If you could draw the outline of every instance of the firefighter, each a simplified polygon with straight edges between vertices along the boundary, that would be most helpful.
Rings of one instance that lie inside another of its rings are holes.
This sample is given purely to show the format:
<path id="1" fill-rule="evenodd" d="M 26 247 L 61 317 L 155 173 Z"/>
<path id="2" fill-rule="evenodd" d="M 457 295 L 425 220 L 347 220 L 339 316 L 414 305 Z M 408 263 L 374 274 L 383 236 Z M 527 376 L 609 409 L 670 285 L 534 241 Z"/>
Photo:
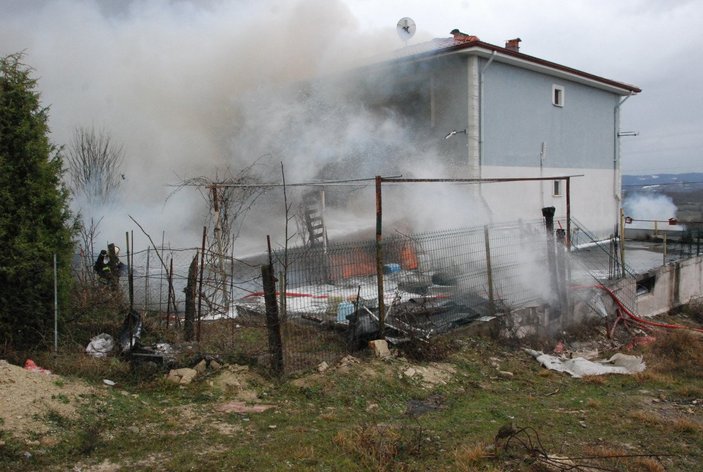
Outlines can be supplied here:
<path id="1" fill-rule="evenodd" d="M 93 267 L 100 280 L 105 282 L 109 281 L 111 275 L 111 271 L 109 262 L 109 258 L 108 254 L 106 250 L 101 250 L 101 251 Z"/>

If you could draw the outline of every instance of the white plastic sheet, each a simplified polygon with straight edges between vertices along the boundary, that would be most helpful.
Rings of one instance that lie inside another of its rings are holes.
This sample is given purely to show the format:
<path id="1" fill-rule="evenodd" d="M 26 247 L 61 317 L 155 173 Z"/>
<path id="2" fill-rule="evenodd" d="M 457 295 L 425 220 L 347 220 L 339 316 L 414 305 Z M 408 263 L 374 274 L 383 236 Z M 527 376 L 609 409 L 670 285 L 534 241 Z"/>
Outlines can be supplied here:
<path id="1" fill-rule="evenodd" d="M 642 357 L 634 356 L 618 353 L 614 354 L 610 359 L 605 360 L 591 361 L 581 357 L 569 359 L 546 354 L 542 352 L 529 349 L 524 350 L 530 354 L 543 366 L 551 370 L 561 372 L 565 372 L 576 378 L 587 376 L 613 374 L 632 374 L 644 371 L 646 367 Z"/>
<path id="2" fill-rule="evenodd" d="M 106 357 L 113 350 L 114 346 L 114 340 L 110 334 L 102 333 L 92 338 L 90 342 L 86 348 L 86 353 L 94 357 Z"/>

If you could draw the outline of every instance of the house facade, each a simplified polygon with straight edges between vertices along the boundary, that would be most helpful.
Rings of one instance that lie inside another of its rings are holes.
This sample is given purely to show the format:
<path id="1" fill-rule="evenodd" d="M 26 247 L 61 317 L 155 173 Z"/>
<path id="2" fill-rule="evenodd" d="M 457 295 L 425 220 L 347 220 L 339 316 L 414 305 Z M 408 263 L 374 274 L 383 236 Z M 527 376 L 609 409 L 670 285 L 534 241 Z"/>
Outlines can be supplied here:
<path id="1" fill-rule="evenodd" d="M 502 47 L 480 41 L 477 37 L 453 31 L 454 36 L 400 49 L 395 55 L 362 69 L 365 84 L 361 98 L 369 107 L 392 113 L 409 128 L 419 155 L 437 155 L 445 165 L 444 177 L 478 179 L 574 176 L 570 183 L 570 214 L 597 236 L 606 237 L 616 231 L 621 203 L 619 140 L 620 108 L 629 97 L 640 92 L 638 87 L 600 77 L 522 53 L 519 49 L 519 39 L 509 41 Z M 543 207 L 555 206 L 558 221 L 566 216 L 566 191 L 565 180 L 504 183 L 485 183 L 474 185 L 472 191 L 488 212 L 493 222 L 539 218 Z"/>

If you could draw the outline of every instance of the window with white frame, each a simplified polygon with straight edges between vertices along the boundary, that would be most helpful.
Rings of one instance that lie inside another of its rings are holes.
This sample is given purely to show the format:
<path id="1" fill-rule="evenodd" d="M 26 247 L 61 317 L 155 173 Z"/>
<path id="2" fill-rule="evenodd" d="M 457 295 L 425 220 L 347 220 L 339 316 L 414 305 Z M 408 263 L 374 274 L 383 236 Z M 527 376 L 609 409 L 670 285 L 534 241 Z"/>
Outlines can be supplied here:
<path id="1" fill-rule="evenodd" d="M 554 106 L 560 107 L 564 107 L 565 97 L 565 90 L 563 86 L 557 85 L 555 83 L 552 87 L 552 102 Z"/>

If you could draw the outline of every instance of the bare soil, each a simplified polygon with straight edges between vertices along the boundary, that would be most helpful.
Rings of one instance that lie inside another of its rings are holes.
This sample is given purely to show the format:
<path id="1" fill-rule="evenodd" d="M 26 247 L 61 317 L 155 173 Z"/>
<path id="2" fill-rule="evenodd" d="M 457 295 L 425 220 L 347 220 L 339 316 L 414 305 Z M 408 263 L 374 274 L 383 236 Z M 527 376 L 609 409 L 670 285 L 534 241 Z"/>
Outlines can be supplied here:
<path id="1" fill-rule="evenodd" d="M 74 417 L 78 406 L 85 399 L 95 391 L 83 382 L 67 379 L 58 375 L 30 371 L 0 359 L 0 420 L 0 429 L 6 430 L 19 437 L 26 437 L 34 433 L 40 435 L 48 431 L 46 417 L 49 413 L 54 412 L 63 417 Z"/>

